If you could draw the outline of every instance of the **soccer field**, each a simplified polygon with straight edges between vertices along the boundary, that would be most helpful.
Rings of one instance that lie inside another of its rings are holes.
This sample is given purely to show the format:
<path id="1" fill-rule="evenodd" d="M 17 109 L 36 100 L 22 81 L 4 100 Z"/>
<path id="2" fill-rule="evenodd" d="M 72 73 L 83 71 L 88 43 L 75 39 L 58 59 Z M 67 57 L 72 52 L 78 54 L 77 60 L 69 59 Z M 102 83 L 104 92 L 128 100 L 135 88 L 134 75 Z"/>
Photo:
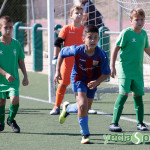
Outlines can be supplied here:
<path id="1" fill-rule="evenodd" d="M 22 87 L 21 85 L 20 92 L 21 97 L 20 100 L 20 108 L 16 119 L 21 129 L 21 133 L 17 134 L 13 133 L 10 127 L 7 124 L 4 131 L 0 133 L 0 150 L 48 150 L 85 150 L 116 149 L 123 149 L 121 150 L 130 149 L 140 149 L 149 150 L 150 138 L 150 131 L 140 132 L 143 135 L 141 140 L 137 133 L 137 138 L 133 143 L 130 139 L 133 133 L 138 132 L 136 129 L 136 118 L 134 108 L 133 100 L 131 94 L 129 97 L 125 105 L 122 117 L 119 123 L 123 130 L 123 133 L 113 133 L 108 130 L 110 124 L 112 119 L 113 106 L 118 94 L 102 94 L 101 100 L 94 100 L 92 107 L 98 111 L 98 114 L 94 115 L 89 115 L 89 126 L 91 134 L 91 140 L 92 144 L 84 145 L 80 144 L 81 138 L 79 125 L 77 119 L 77 115 L 73 114 L 69 115 L 65 123 L 60 125 L 58 121 L 58 116 L 52 116 L 48 114 L 53 107 L 53 105 L 48 103 L 48 80 L 46 75 L 35 73 L 29 72 L 29 77 L 30 85 L 27 87 Z M 146 93 L 144 97 L 145 111 L 145 117 L 144 121 L 150 125 L 150 115 L 149 110 L 150 106 L 150 102 L 149 100 L 150 94 Z M 75 101 L 73 94 L 66 94 L 65 99 L 66 100 L 72 103 Z M 8 115 L 9 100 L 7 100 L 6 111 L 6 119 Z M 139 140 L 143 141 L 143 139 L 148 141 L 145 141 L 140 144 L 135 144 Z M 107 140 L 103 139 L 107 137 Z"/>

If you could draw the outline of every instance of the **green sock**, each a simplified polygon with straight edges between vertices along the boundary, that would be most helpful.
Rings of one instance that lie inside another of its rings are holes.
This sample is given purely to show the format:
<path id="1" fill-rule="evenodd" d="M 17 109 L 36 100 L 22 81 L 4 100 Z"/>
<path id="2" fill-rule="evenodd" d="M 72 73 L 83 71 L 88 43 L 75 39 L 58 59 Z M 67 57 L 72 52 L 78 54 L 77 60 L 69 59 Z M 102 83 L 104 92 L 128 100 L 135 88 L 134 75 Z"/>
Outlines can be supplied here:
<path id="1" fill-rule="evenodd" d="M 8 121 L 11 121 L 9 122 L 13 121 L 18 111 L 19 106 L 19 102 L 17 105 L 10 104 L 9 111 Z"/>
<path id="2" fill-rule="evenodd" d="M 120 116 L 121 116 L 124 104 L 126 101 L 128 97 L 127 95 L 119 94 L 119 95 L 115 103 L 113 117 L 112 123 L 116 123 L 119 122 Z"/>
<path id="3" fill-rule="evenodd" d="M 0 106 L 0 124 L 5 125 L 5 106 Z"/>
<path id="4" fill-rule="evenodd" d="M 144 108 L 142 96 L 137 96 L 139 97 L 133 96 L 135 109 L 136 115 L 137 123 L 143 122 L 144 116 Z"/>

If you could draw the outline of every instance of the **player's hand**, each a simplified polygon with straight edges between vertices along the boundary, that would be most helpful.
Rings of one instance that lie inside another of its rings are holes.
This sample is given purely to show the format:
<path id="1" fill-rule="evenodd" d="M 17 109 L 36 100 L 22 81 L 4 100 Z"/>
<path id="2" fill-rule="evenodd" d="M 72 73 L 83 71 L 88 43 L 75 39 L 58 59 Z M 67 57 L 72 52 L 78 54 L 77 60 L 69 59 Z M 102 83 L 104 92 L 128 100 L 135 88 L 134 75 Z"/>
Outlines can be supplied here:
<path id="1" fill-rule="evenodd" d="M 115 78 L 116 74 L 116 69 L 115 68 L 111 68 L 111 77 L 114 78 Z"/>
<path id="2" fill-rule="evenodd" d="M 97 87 L 98 86 L 98 82 L 97 84 L 96 80 L 92 81 L 91 81 L 87 84 L 88 88 L 92 90 L 93 89 Z"/>
<path id="3" fill-rule="evenodd" d="M 22 85 L 25 86 L 26 86 L 30 83 L 29 82 L 27 77 L 24 77 L 22 81 Z"/>
<path id="4" fill-rule="evenodd" d="M 54 75 L 54 80 L 55 84 L 58 83 L 60 82 L 58 81 L 63 79 L 62 78 L 60 72 L 56 72 L 55 77 Z"/>
<path id="5" fill-rule="evenodd" d="M 8 73 L 7 72 L 5 76 L 8 82 L 11 82 L 15 80 L 15 78 L 13 76 Z"/>

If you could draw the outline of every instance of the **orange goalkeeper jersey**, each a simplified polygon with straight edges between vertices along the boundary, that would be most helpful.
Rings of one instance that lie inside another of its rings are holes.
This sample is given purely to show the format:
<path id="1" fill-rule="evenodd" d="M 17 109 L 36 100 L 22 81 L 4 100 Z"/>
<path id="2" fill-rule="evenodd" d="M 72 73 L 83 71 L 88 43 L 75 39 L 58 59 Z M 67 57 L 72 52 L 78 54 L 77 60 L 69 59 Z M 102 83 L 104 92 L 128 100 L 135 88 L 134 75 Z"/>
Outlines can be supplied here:
<path id="1" fill-rule="evenodd" d="M 79 45 L 84 44 L 83 39 L 82 41 L 82 37 L 84 26 L 81 26 L 81 28 L 78 28 L 74 26 L 71 24 L 67 25 L 65 25 L 61 30 L 59 34 L 59 37 L 65 39 L 64 46 L 64 47 L 74 45 Z M 72 68 L 74 64 L 74 60 L 75 60 L 73 56 L 71 57 L 64 58 L 61 68 L 61 70 L 62 80 L 59 82 L 63 82 L 60 84 L 64 84 L 66 85 L 70 84 L 70 77 Z"/>

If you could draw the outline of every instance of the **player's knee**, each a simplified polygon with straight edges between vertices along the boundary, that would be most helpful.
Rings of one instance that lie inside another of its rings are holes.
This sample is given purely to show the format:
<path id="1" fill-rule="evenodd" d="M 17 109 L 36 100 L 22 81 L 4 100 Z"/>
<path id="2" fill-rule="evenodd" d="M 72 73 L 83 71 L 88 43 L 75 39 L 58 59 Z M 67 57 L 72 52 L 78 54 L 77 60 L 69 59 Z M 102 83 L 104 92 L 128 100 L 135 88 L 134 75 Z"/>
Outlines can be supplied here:
<path id="1" fill-rule="evenodd" d="M 62 87 L 67 87 L 69 85 L 61 84 L 59 85 Z"/>
<path id="2" fill-rule="evenodd" d="M 14 105 L 17 105 L 19 102 L 19 96 L 13 96 L 9 99 L 11 99 L 11 103 Z"/>
<path id="3" fill-rule="evenodd" d="M 4 106 L 6 104 L 6 100 L 5 99 L 1 99 L 0 97 L 0 106 Z"/>
<path id="4" fill-rule="evenodd" d="M 87 112 L 88 111 L 88 107 L 87 103 L 82 103 L 82 102 L 78 104 L 78 110 L 80 110 L 82 112 Z"/>

